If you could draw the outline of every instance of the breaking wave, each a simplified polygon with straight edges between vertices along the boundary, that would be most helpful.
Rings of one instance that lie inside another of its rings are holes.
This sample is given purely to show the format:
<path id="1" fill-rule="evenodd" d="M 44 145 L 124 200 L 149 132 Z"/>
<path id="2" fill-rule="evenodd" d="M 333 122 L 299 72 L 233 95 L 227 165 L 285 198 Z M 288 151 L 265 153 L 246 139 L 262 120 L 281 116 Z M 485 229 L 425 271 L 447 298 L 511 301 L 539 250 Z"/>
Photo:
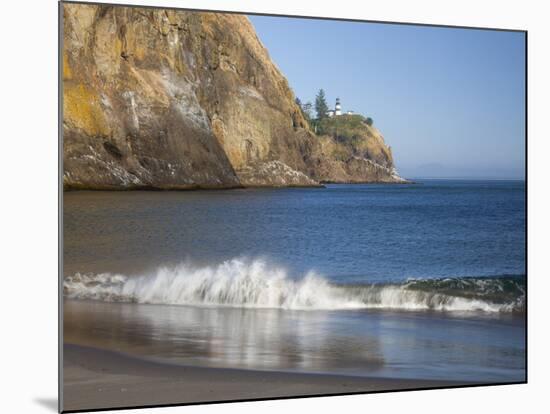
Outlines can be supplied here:
<path id="1" fill-rule="evenodd" d="M 215 266 L 199 267 L 183 264 L 173 268 L 162 267 L 149 275 L 130 277 L 119 274 L 76 274 L 64 278 L 64 293 L 67 298 L 120 302 L 206 306 L 222 306 L 311 310 L 320 309 L 330 310 L 372 308 L 407 310 L 468 311 L 503 312 L 523 312 L 525 305 L 525 280 L 524 276 L 470 277 L 408 280 L 401 283 L 344 285 L 332 283 L 311 271 L 299 279 L 292 279 L 284 269 L 270 265 L 262 260 L 233 259 Z"/>

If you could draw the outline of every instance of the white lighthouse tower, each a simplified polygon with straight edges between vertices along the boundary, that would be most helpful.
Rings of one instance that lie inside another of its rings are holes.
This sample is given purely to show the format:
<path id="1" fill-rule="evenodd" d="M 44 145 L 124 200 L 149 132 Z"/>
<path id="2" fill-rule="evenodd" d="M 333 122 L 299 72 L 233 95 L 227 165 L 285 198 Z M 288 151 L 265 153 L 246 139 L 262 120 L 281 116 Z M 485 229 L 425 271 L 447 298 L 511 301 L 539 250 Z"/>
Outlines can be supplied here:
<path id="1" fill-rule="evenodd" d="M 342 114 L 341 109 L 340 99 L 338 98 L 336 98 L 335 111 L 335 115 L 338 116 Z"/>

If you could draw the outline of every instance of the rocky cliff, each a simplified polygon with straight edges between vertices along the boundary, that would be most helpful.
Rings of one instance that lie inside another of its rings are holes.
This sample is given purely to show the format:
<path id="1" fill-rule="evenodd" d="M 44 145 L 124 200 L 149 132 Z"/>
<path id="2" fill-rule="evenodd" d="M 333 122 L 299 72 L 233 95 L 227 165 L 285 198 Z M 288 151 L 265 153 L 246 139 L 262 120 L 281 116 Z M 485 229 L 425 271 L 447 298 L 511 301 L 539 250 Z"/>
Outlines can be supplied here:
<path id="1" fill-rule="evenodd" d="M 176 189 L 199 188 L 227 188 L 243 186 L 288 186 L 315 185 L 321 182 L 399 182 L 390 152 L 380 134 L 374 128 L 365 126 L 362 138 L 351 143 L 341 142 L 330 135 L 318 137 L 312 133 L 298 106 L 287 81 L 272 61 L 247 18 L 239 15 L 64 3 L 63 8 L 63 112 L 64 188 L 119 189 L 146 188 Z"/>

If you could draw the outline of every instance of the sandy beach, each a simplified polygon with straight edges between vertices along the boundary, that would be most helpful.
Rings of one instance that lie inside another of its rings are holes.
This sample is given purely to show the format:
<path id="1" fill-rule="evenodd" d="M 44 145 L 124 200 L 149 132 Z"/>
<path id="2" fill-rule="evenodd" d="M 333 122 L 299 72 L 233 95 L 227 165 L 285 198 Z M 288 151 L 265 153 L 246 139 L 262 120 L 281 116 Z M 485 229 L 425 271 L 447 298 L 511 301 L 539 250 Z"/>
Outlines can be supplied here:
<path id="1" fill-rule="evenodd" d="M 422 388 L 445 387 L 465 384 L 451 381 L 409 380 L 359 377 L 340 375 L 330 375 L 195 367 L 191 366 L 171 365 L 139 359 L 129 355 L 108 350 L 65 343 L 64 348 L 64 411 L 70 411 L 131 406 L 144 406 L 255 399 L 328 394 L 338 394 Z"/>

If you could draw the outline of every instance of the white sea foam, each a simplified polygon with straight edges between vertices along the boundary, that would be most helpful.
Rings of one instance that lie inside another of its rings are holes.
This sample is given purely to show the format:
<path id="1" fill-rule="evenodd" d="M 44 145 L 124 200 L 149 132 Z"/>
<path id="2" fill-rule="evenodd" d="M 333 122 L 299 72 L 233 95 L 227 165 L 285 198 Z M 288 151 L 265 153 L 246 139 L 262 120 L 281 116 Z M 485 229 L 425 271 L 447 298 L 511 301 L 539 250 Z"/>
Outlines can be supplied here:
<path id="1" fill-rule="evenodd" d="M 199 267 L 183 264 L 173 268 L 161 267 L 151 274 L 131 277 L 119 274 L 77 274 L 64 278 L 64 294 L 70 298 L 143 303 L 206 306 L 224 306 L 307 310 L 324 309 L 328 310 L 374 308 L 411 310 L 510 312 L 523 305 L 523 295 L 504 302 L 495 302 L 484 298 L 485 291 L 491 293 L 483 282 L 454 283 L 451 291 L 448 286 L 452 279 L 391 284 L 336 285 L 311 271 L 299 279 L 291 278 L 284 269 L 269 264 L 262 260 L 233 259 L 214 266 Z M 503 289 L 498 284 L 495 289 Z M 476 293 L 475 289 L 485 289 Z"/>

